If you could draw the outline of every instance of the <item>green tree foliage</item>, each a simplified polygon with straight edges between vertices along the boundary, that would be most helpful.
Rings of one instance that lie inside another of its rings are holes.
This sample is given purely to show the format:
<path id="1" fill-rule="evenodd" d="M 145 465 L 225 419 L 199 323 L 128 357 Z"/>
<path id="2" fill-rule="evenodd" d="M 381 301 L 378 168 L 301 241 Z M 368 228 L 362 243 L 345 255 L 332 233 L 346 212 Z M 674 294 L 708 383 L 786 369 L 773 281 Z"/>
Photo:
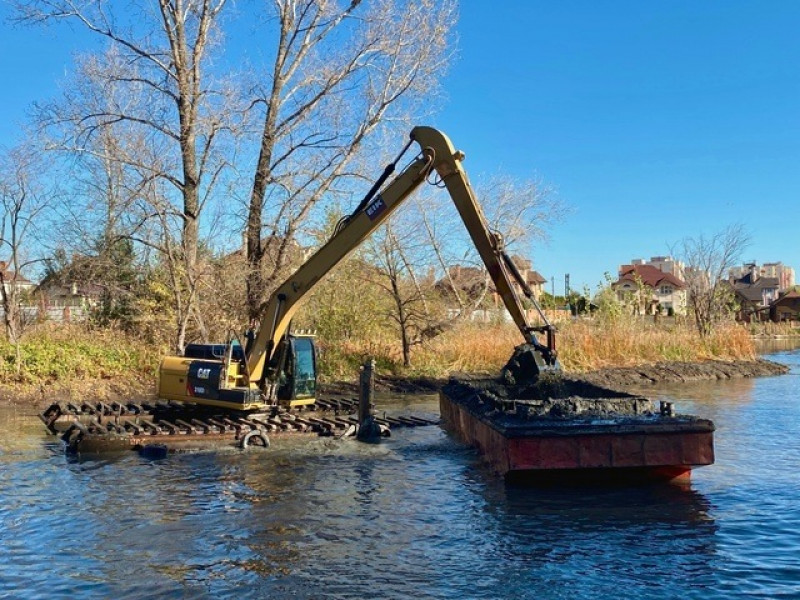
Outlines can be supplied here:
<path id="1" fill-rule="evenodd" d="M 97 258 L 99 263 L 105 267 L 102 272 L 97 274 L 95 281 L 101 283 L 103 288 L 99 303 L 92 312 L 92 317 L 98 325 L 105 326 L 117 324 L 129 331 L 133 330 L 138 314 L 135 301 L 135 295 L 142 282 L 138 275 L 133 244 L 129 239 L 119 239 L 107 243 L 99 244 Z"/>
<path id="2" fill-rule="evenodd" d="M 353 255 L 324 277 L 299 311 L 294 323 L 295 327 L 312 329 L 317 332 L 319 344 L 324 355 L 322 363 L 323 372 L 340 373 L 354 372 L 368 355 L 378 358 L 385 353 L 379 348 L 380 342 L 387 337 L 386 315 L 389 310 L 388 300 L 377 286 L 370 282 L 374 269 L 365 259 L 363 249 L 357 249 Z M 322 227 L 314 232 L 315 246 L 322 246 L 333 234 L 343 214 L 334 207 L 327 210 Z M 375 344 L 364 344 L 364 340 L 374 340 Z"/>
<path id="3" fill-rule="evenodd" d="M 625 312 L 625 305 L 620 301 L 616 291 L 612 286 L 613 279 L 609 273 L 604 273 L 604 282 L 600 283 L 594 296 L 593 303 L 597 308 L 596 314 L 598 319 L 607 322 L 613 322 L 619 320 Z"/>

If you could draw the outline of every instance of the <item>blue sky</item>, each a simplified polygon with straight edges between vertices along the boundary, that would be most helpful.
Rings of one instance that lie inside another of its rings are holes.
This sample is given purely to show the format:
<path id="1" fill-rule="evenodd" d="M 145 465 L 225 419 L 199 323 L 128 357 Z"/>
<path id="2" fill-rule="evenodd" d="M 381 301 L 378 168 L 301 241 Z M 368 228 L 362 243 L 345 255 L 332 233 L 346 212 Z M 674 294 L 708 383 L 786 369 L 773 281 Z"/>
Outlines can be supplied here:
<path id="1" fill-rule="evenodd" d="M 800 2 L 673 1 L 669 2 L 564 2 L 463 0 L 460 12 L 458 55 L 444 81 L 446 100 L 432 124 L 443 129 L 467 155 L 466 165 L 473 179 L 502 172 L 521 178 L 537 177 L 551 185 L 572 212 L 551 229 L 550 241 L 530 249 L 536 268 L 562 292 L 564 273 L 570 273 L 573 288 L 596 285 L 606 272 L 633 258 L 664 254 L 682 237 L 713 233 L 732 223 L 744 223 L 753 239 L 743 258 L 765 262 L 778 260 L 800 269 Z M 71 53 L 87 42 L 80 33 L 66 28 L 16 29 L 0 23 L 0 76 L 5 83 L 0 90 L 0 145 L 11 144 L 31 102 L 53 95 L 72 64 Z M 8 14 L 0 4 L 0 19 Z"/>
<path id="2" fill-rule="evenodd" d="M 556 277 L 556 292 L 562 293 L 564 274 L 570 272 L 572 288 L 597 285 L 605 270 L 614 273 L 618 265 L 634 258 L 668 253 L 670 246 L 685 236 L 711 234 L 732 223 L 743 222 L 753 238 L 743 258 L 766 262 L 779 260 L 800 270 L 800 2 L 516 2 L 463 2 L 459 26 L 460 54 L 445 83 L 450 102 L 435 121 L 466 153 L 470 173 L 505 171 L 520 177 L 538 176 L 557 188 L 560 198 L 574 211 L 552 229 L 550 242 L 532 250 L 535 265 L 546 278 Z"/>

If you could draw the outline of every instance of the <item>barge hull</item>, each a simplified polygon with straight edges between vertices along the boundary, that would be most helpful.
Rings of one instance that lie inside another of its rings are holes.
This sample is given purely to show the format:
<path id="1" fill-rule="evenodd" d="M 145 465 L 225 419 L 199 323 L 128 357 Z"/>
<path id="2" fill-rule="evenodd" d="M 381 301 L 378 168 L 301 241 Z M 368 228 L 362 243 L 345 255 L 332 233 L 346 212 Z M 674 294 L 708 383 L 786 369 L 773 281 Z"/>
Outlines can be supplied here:
<path id="1" fill-rule="evenodd" d="M 463 441 L 476 447 L 493 469 L 510 480 L 577 481 L 657 480 L 662 481 L 687 481 L 693 467 L 714 464 L 713 424 L 704 420 L 694 420 L 688 423 L 672 420 L 665 421 L 608 423 L 556 428 L 546 426 L 511 429 L 475 415 L 466 407 L 442 392 L 439 397 L 443 426 Z"/>

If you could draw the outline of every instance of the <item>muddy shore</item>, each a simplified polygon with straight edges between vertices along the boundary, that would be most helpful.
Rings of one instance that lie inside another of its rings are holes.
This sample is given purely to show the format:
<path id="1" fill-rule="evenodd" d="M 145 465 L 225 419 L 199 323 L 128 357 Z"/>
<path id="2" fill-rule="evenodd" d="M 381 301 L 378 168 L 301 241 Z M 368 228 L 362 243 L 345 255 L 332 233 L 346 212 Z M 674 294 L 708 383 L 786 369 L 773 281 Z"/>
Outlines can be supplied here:
<path id="1" fill-rule="evenodd" d="M 786 366 L 767 360 L 759 359 L 755 361 L 707 361 L 700 363 L 666 362 L 643 366 L 608 368 L 573 376 L 590 383 L 622 391 L 627 387 L 651 384 L 690 382 L 780 375 L 789 372 Z M 153 398 L 152 388 L 142 382 L 130 385 L 120 382 L 98 381 L 83 381 L 77 386 L 70 387 L 61 383 L 57 386 L 43 385 L 35 389 L 26 389 L 14 386 L 0 385 L 0 404 L 27 407 L 40 410 L 54 402 L 94 400 L 107 401 L 124 399 L 139 400 Z M 377 391 L 381 393 L 400 394 L 434 394 L 448 382 L 445 378 L 378 376 L 376 383 Z M 358 394 L 357 384 L 353 382 L 327 382 L 320 385 L 320 392 L 326 395 L 354 396 Z"/>
<path id="2" fill-rule="evenodd" d="M 581 375 L 582 379 L 594 384 L 617 389 L 633 386 L 664 383 L 678 383 L 781 375 L 789 372 L 789 368 L 784 365 L 764 359 L 758 359 L 754 361 L 707 361 L 699 363 L 679 362 L 662 362 L 646 366 L 602 369 Z"/>
<path id="3" fill-rule="evenodd" d="M 623 391 L 626 387 L 650 384 L 691 382 L 781 375 L 788 372 L 789 368 L 784 365 L 764 359 L 758 359 L 754 361 L 706 361 L 698 363 L 682 362 L 661 362 L 653 365 L 607 368 L 580 374 L 567 373 L 576 378 L 600 386 Z M 407 378 L 379 376 L 376 381 L 376 387 L 379 392 L 403 394 L 407 393 L 434 394 L 447 383 L 447 379 L 425 378 Z M 335 394 L 357 393 L 356 384 L 337 382 L 321 386 L 324 392 Z"/>

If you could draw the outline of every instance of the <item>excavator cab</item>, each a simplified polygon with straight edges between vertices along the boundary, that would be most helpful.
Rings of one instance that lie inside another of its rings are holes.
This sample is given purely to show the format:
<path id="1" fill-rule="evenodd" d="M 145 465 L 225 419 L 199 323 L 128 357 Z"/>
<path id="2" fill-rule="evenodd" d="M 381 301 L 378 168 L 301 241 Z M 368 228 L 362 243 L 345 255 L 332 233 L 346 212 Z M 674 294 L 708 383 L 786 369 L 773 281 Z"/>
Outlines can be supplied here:
<path id="1" fill-rule="evenodd" d="M 282 367 L 277 379 L 279 383 L 277 393 L 278 400 L 285 404 L 287 403 L 293 406 L 314 403 L 316 394 L 316 350 L 313 337 L 306 335 L 291 335 L 281 341 L 282 348 L 278 350 L 277 355 L 282 357 Z"/>

